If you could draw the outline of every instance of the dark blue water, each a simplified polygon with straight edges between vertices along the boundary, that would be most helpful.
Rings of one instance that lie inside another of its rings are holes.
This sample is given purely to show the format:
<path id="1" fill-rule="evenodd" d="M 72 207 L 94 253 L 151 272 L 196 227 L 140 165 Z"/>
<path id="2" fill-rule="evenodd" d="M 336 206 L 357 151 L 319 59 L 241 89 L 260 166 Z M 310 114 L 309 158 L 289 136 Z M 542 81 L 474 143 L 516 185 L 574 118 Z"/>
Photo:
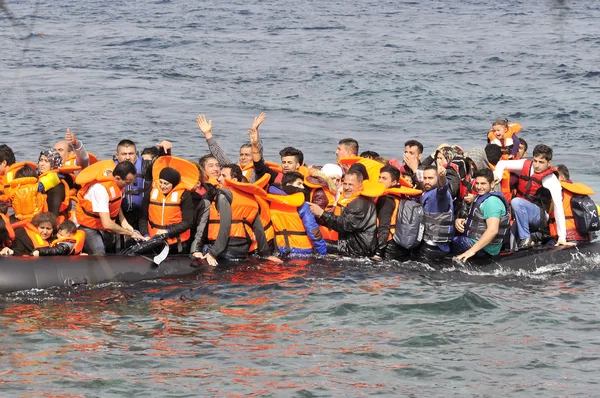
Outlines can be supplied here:
<path id="1" fill-rule="evenodd" d="M 442 141 L 470 147 L 485 145 L 485 134 L 494 119 L 507 117 L 524 125 L 522 136 L 531 146 L 543 142 L 555 148 L 555 163 L 567 163 L 573 179 L 600 188 L 598 116 L 600 105 L 600 67 L 598 62 L 600 2 L 560 0 L 497 3 L 490 1 L 363 2 L 289 1 L 202 2 L 182 1 L 134 2 L 101 1 L 5 2 L 14 19 L 0 13 L 0 141 L 13 147 L 19 160 L 33 160 L 71 128 L 91 151 L 102 157 L 111 156 L 120 138 L 131 138 L 142 148 L 165 138 L 174 141 L 176 154 L 193 159 L 208 152 L 194 121 L 199 112 L 213 120 L 213 132 L 230 154 L 235 155 L 255 115 L 265 110 L 267 118 L 261 129 L 267 158 L 277 160 L 278 149 L 289 144 L 301 148 L 309 165 L 332 161 L 338 139 L 349 136 L 359 139 L 361 150 L 375 150 L 388 157 L 400 156 L 406 139 L 420 139 L 429 154 Z M 396 264 L 377 266 L 366 261 L 326 262 L 314 265 L 297 263 L 282 267 L 251 265 L 228 271 L 209 270 L 188 279 L 13 294 L 0 299 L 0 392 L 8 396 L 233 396 L 244 395 L 299 396 L 596 396 L 600 351 L 597 301 L 600 293 L 597 259 L 588 259 L 585 266 L 578 263 L 560 264 L 533 274 L 508 272 L 485 274 L 456 270 L 443 273 Z"/>

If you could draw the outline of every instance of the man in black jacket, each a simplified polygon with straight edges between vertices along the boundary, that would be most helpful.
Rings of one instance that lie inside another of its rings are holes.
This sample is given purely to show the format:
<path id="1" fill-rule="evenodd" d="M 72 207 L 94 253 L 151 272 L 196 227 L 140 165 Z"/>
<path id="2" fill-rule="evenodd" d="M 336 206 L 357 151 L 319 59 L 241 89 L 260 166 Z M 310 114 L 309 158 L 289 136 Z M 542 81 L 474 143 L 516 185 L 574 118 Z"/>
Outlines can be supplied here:
<path id="1" fill-rule="evenodd" d="M 368 257 L 374 254 L 376 246 L 376 207 L 370 198 L 361 196 L 363 177 L 359 171 L 349 170 L 344 177 L 343 188 L 343 198 L 339 200 L 338 204 L 341 208 L 340 215 L 325 211 L 316 204 L 310 203 L 311 212 L 317 217 L 319 222 L 325 226 L 338 232 L 339 236 L 336 250 L 342 255 Z"/>

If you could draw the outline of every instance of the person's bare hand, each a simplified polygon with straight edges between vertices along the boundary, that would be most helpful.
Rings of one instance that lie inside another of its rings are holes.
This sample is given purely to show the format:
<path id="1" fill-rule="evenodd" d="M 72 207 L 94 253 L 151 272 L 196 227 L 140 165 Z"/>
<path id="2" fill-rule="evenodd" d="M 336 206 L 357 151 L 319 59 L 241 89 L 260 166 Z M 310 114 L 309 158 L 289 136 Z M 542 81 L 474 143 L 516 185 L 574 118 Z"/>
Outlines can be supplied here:
<path id="1" fill-rule="evenodd" d="M 259 116 L 255 117 L 252 126 L 253 129 L 258 129 L 266 117 L 266 115 L 263 111 Z"/>
<path id="2" fill-rule="evenodd" d="M 65 140 L 69 142 L 73 145 L 77 144 L 77 140 L 74 134 L 73 135 L 68 127 L 66 130 L 65 136 Z"/>
<path id="3" fill-rule="evenodd" d="M 248 130 L 248 134 L 252 145 L 258 145 L 259 137 L 258 129 L 254 128 L 252 128 Z"/>
<path id="4" fill-rule="evenodd" d="M 197 123 L 199 128 L 204 135 L 206 139 L 208 139 L 212 137 L 212 120 L 207 120 L 205 116 L 206 115 L 198 115 L 197 119 Z"/>

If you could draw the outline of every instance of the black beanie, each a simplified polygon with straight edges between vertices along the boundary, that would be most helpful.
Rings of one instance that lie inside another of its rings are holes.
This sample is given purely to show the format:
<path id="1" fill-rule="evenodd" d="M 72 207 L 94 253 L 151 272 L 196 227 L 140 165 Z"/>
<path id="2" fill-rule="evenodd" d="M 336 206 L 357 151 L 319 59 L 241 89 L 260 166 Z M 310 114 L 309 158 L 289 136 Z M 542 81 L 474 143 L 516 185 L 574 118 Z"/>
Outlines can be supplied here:
<path id="1" fill-rule="evenodd" d="M 176 170 L 170 167 L 166 167 L 161 170 L 161 171 L 159 175 L 159 178 L 167 181 L 173 185 L 174 186 L 178 185 L 181 179 L 181 177 L 180 173 Z"/>

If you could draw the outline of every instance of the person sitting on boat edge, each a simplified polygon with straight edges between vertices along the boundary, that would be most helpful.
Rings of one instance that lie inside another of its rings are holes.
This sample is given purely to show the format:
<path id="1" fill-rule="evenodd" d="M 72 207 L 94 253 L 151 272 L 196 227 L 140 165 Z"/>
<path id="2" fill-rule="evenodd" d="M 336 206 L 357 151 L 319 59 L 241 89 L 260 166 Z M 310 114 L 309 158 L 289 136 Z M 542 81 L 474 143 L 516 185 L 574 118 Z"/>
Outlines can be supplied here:
<path id="1" fill-rule="evenodd" d="M 190 174 L 194 174 L 190 181 L 198 179 L 198 172 L 194 165 L 184 160 L 170 157 L 164 157 L 160 159 L 173 159 L 166 168 L 160 160 L 153 165 L 153 175 L 157 175 L 154 181 L 150 194 L 145 196 L 142 205 L 142 212 L 140 218 L 140 233 L 145 236 L 155 237 L 160 236 L 165 238 L 170 247 L 169 252 L 173 254 L 189 254 L 191 230 L 194 219 L 194 206 L 190 190 L 193 186 L 186 185 L 188 181 L 182 181 L 182 175 L 173 166 Z"/>
<path id="2" fill-rule="evenodd" d="M 32 256 L 36 257 L 41 256 L 77 255 L 81 254 L 85 243 L 85 232 L 82 230 L 78 230 L 76 225 L 71 221 L 67 220 L 58 226 L 57 231 L 57 238 L 51 242 L 49 247 L 42 247 L 37 249 L 32 252 Z"/>
<path id="3" fill-rule="evenodd" d="M 234 163 L 230 159 L 213 136 L 212 131 L 212 120 L 207 120 L 205 115 L 198 115 L 197 122 L 199 128 L 204 136 L 211 155 L 213 155 L 221 165 L 230 164 Z M 252 143 L 243 143 L 239 150 L 239 160 L 238 164 L 242 170 L 244 176 L 251 184 L 257 180 L 253 162 L 252 151 Z M 255 117 L 252 125 L 252 129 L 258 129 L 266 117 L 266 115 L 263 111 L 258 117 Z M 262 157 L 263 148 L 262 143 L 259 141 L 258 146 L 259 151 Z"/>
<path id="4" fill-rule="evenodd" d="M 451 245 L 452 251 L 458 261 L 465 261 L 474 256 L 488 258 L 495 256 L 499 254 L 510 225 L 509 205 L 503 195 L 497 192 L 491 192 L 494 185 L 494 175 L 490 169 L 482 169 L 475 172 L 475 184 L 478 195 L 473 201 L 467 218 L 456 218 L 455 223 L 456 230 L 464 235 L 454 237 Z"/>
<path id="5" fill-rule="evenodd" d="M 206 241 L 203 236 L 204 227 L 198 226 L 195 238 L 191 249 L 193 257 L 206 260 L 209 265 L 214 266 L 218 265 L 218 259 L 231 260 L 241 260 L 248 257 L 254 239 L 257 243 L 257 251 L 260 256 L 279 263 L 281 260 L 276 257 L 272 256 L 259 215 L 259 206 L 253 194 L 262 189 L 254 184 L 239 182 L 244 178 L 240 167 L 235 164 L 223 166 L 219 183 L 223 186 L 218 192 L 210 208 L 210 215 L 207 228 Z M 263 192 L 263 197 L 267 194 Z"/>
<path id="6" fill-rule="evenodd" d="M 427 166 L 423 171 L 423 194 L 421 195 L 420 202 L 423 206 L 424 214 L 424 231 L 422 243 L 419 249 L 420 254 L 428 258 L 442 258 L 450 253 L 450 245 L 454 231 L 454 213 L 453 202 L 446 176 L 446 168 L 445 159 L 441 153 L 436 154 L 436 165 Z"/>
<path id="7" fill-rule="evenodd" d="M 274 185 L 268 188 L 268 197 L 271 219 L 274 226 L 276 245 L 280 255 L 286 257 L 308 256 L 314 254 L 327 255 L 327 247 L 315 218 L 311 212 L 309 204 L 304 200 L 308 193 L 304 184 L 304 176 L 298 172 L 285 172 L 282 179 L 281 188 Z"/>
<path id="8" fill-rule="evenodd" d="M 545 224 L 547 219 L 542 219 L 542 213 L 540 207 L 533 202 L 534 196 L 538 189 L 543 186 L 549 190 L 552 198 L 558 238 L 556 245 L 574 245 L 566 241 L 566 225 L 563 207 L 562 188 L 560 182 L 551 169 L 551 164 L 553 153 L 552 148 L 543 144 L 538 144 L 533 151 L 533 160 L 526 159 L 514 160 L 500 160 L 493 171 L 497 182 L 501 181 L 504 170 L 508 170 L 520 176 L 517 191 L 517 197 L 513 198 L 510 204 L 512 208 L 517 226 L 519 238 L 519 249 L 531 248 L 535 243 L 531 237 L 531 230 L 536 231 Z"/>
<path id="9" fill-rule="evenodd" d="M 86 234 L 84 251 L 91 255 L 104 254 L 108 251 L 105 246 L 104 237 L 110 242 L 115 234 L 124 235 L 136 239 L 148 240 L 134 230 L 132 226 L 128 223 L 121 208 L 121 203 L 123 196 L 123 189 L 134 181 L 136 174 L 136 168 L 130 161 L 124 161 L 115 166 L 114 162 L 107 160 L 98 162 L 85 169 L 77 176 L 76 183 L 82 186 L 77 195 L 78 200 L 75 213 L 76 217 L 76 222 Z"/>
<path id="10" fill-rule="evenodd" d="M 376 238 L 377 216 L 375 206 L 371 198 L 364 196 L 365 192 L 363 184 L 364 178 L 361 172 L 352 168 L 344 175 L 343 190 L 343 198 L 338 201 L 338 206 L 342 206 L 340 215 L 325 211 L 318 205 L 309 202 L 311 211 L 320 221 L 323 225 L 338 232 L 337 252 L 343 255 L 366 257 L 373 255 L 376 248 Z M 375 196 L 379 196 L 385 188 L 381 183 L 381 192 Z"/>
<path id="11" fill-rule="evenodd" d="M 57 219 L 55 215 L 49 212 L 41 212 L 33 217 L 30 221 L 22 221 L 21 226 L 14 228 L 15 238 L 10 248 L 4 248 L 0 254 L 5 255 L 31 255 L 36 250 L 49 246 L 49 241 L 54 233 L 57 223 Z"/>

